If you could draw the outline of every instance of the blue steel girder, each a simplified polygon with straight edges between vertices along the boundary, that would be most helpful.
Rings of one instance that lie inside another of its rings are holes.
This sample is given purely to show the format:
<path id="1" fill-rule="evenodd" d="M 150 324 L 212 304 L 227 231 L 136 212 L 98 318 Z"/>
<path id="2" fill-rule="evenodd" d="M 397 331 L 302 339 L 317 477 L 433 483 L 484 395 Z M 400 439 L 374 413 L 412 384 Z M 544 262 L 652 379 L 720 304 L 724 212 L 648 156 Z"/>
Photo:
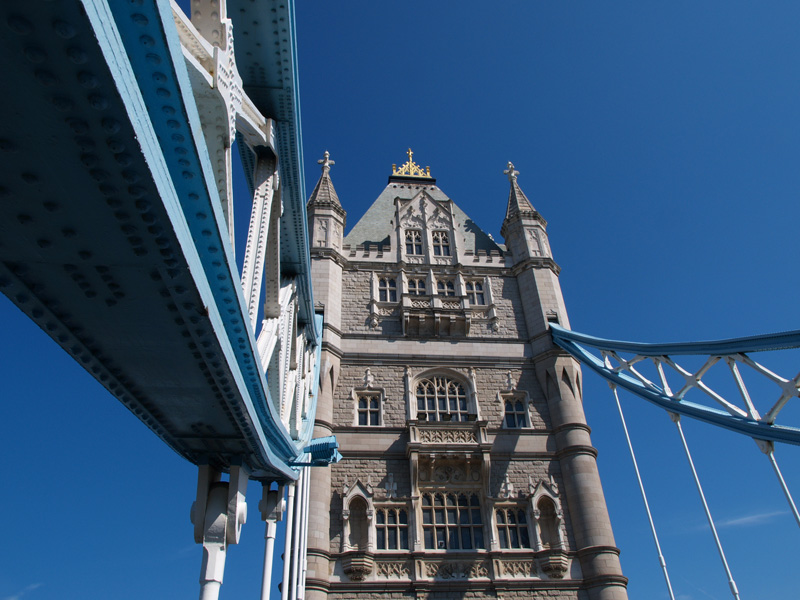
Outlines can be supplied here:
<path id="1" fill-rule="evenodd" d="M 314 396 L 299 440 L 294 441 L 270 402 L 189 81 L 170 6 L 166 0 L 146 0 L 134 3 L 99 0 L 69 0 L 59 3 L 7 2 L 0 6 L 0 20 L 10 28 L 0 39 L 0 60 L 10 92 L 0 95 L 0 140 L 5 154 L 0 186 L 0 289 L 169 446 L 192 462 L 209 462 L 222 469 L 242 459 L 262 478 L 294 479 L 297 471 L 289 464 L 301 456 L 311 436 Z M 318 344 L 322 325 L 309 313 L 306 334 Z"/>
<path id="2" fill-rule="evenodd" d="M 655 344 L 610 340 L 568 330 L 556 324 L 550 324 L 553 342 L 612 384 L 621 387 L 669 412 L 683 415 L 760 440 L 800 445 L 800 429 L 774 423 L 775 419 L 783 406 L 791 398 L 797 396 L 800 374 L 791 379 L 781 378 L 763 368 L 770 378 L 781 386 L 783 391 L 777 404 L 762 417 L 753 406 L 746 390 L 741 394 L 746 398 L 745 408 L 739 408 L 701 384 L 705 369 L 693 373 L 685 370 L 681 373 L 688 383 L 676 393 L 671 390 L 662 372 L 663 364 L 679 367 L 670 356 L 706 356 L 708 368 L 718 359 L 759 366 L 746 355 L 753 352 L 800 348 L 800 331 L 794 331 L 724 340 L 683 343 Z M 722 403 L 724 410 L 685 400 L 685 392 L 698 387 Z M 635 364 L 643 359 L 652 361 L 662 376 L 658 383 L 648 379 L 636 370 Z M 735 368 L 730 367 L 738 384 L 744 385 Z M 634 354 L 633 360 L 620 359 L 619 353 Z M 614 367 L 608 357 L 613 357 L 619 364 Z M 592 348 L 600 352 L 600 357 L 586 349 Z"/>

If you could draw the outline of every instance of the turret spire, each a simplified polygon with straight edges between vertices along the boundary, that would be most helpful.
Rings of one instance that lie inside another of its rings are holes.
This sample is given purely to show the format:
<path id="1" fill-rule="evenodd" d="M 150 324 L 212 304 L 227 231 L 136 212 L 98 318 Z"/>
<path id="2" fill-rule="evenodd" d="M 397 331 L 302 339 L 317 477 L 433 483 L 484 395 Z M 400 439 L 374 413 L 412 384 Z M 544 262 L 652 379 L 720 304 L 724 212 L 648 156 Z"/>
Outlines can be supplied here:
<path id="1" fill-rule="evenodd" d="M 536 211 L 520 187 L 517 181 L 517 177 L 520 171 L 515 170 L 513 163 L 509 161 L 507 165 L 507 169 L 503 171 L 508 177 L 510 184 L 510 190 L 506 215 L 506 220 L 519 215 L 535 215 Z"/>
<path id="2" fill-rule="evenodd" d="M 323 205 L 330 204 L 341 209 L 341 204 L 330 177 L 330 168 L 336 162 L 330 159 L 330 153 L 326 150 L 323 155 L 323 159 L 317 161 L 321 166 L 322 174 L 310 197 L 308 204 Z"/>

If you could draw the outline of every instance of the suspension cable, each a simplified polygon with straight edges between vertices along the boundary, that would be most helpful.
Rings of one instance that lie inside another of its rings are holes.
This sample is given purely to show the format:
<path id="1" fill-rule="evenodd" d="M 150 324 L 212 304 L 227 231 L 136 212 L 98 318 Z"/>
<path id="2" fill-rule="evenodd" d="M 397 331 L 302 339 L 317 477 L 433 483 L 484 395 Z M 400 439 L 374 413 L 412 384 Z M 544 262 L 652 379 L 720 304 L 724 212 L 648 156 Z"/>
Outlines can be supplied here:
<path id="1" fill-rule="evenodd" d="M 610 384 L 616 400 L 617 406 L 628 445 L 643 501 L 645 506 L 651 530 L 657 551 L 659 562 L 663 572 L 668 590 L 670 600 L 675 600 L 665 560 L 661 548 L 657 534 L 641 476 L 629 433 L 623 413 L 617 390 L 615 384 Z"/>
<path id="2" fill-rule="evenodd" d="M 774 446 L 770 441 L 765 452 L 767 455 L 778 479 L 793 514 L 799 526 L 800 526 L 800 514 L 781 472 L 774 455 Z"/>
<path id="3" fill-rule="evenodd" d="M 715 526 L 697 473 L 686 440 L 680 421 L 680 415 L 675 413 L 669 413 L 671 418 L 676 425 L 680 435 L 684 449 L 692 471 L 696 485 L 700 495 L 707 518 L 716 543 L 719 554 L 724 566 L 728 581 L 729 586 L 734 598 L 740 600 L 739 592 L 731 572 L 726 558 Z"/>

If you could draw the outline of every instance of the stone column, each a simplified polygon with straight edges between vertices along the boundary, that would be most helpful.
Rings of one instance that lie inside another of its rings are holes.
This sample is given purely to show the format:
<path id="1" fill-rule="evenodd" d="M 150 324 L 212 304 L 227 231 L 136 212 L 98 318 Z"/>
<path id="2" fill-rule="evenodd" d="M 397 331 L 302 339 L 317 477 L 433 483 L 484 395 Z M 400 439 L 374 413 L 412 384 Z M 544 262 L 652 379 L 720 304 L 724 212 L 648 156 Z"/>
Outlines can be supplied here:
<path id="1" fill-rule="evenodd" d="M 591 446 L 590 429 L 586 423 L 577 386 L 579 365 L 573 358 L 558 355 L 558 351 L 553 350 L 539 357 L 536 363 L 537 376 L 547 398 L 558 458 L 563 478 L 562 504 L 568 509 L 571 520 L 573 536 L 589 600 L 627 600 L 627 579 L 622 574 L 619 558 L 619 551 L 616 547 L 596 463 L 597 450 Z"/>

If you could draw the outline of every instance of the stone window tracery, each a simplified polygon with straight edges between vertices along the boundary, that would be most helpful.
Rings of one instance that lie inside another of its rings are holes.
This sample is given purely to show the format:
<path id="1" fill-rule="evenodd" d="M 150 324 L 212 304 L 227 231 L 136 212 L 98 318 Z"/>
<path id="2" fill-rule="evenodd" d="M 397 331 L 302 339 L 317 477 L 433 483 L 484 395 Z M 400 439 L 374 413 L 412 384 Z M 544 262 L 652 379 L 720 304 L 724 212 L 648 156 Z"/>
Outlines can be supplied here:
<path id="1" fill-rule="evenodd" d="M 524 428 L 528 426 L 528 419 L 525 399 L 518 397 L 507 397 L 504 401 L 504 426 L 507 428 Z"/>
<path id="2" fill-rule="evenodd" d="M 478 494 L 470 492 L 425 492 L 421 494 L 422 526 L 425 549 L 454 550 L 484 549 L 483 529 L 480 500 Z"/>
<path id="3" fill-rule="evenodd" d="M 441 280 L 437 281 L 437 294 L 441 296 L 455 296 L 455 283 L 452 279 L 450 280 Z"/>
<path id="4" fill-rule="evenodd" d="M 471 305 L 486 305 L 484 290 L 483 292 L 483 283 L 475 281 L 468 281 L 465 285 L 467 297 Z"/>
<path id="5" fill-rule="evenodd" d="M 526 511 L 518 507 L 497 508 L 495 512 L 497 526 L 498 540 L 500 548 L 505 549 L 515 549 L 532 548 L 531 544 Z"/>
<path id="6" fill-rule="evenodd" d="M 417 279 L 409 278 L 407 282 L 408 291 L 409 295 L 426 295 L 426 283 L 424 279 Z"/>
<path id="7" fill-rule="evenodd" d="M 384 302 L 397 302 L 397 286 L 395 278 L 379 278 L 379 301 Z"/>
<path id="8" fill-rule="evenodd" d="M 467 421 L 469 416 L 468 411 L 467 395 L 463 384 L 451 378 L 440 376 L 434 376 L 419 380 L 416 385 L 417 419 L 421 421 Z"/>
<path id="9" fill-rule="evenodd" d="M 376 509 L 376 518 L 375 522 L 376 534 L 376 548 L 379 550 L 409 550 L 409 533 L 408 512 L 403 508 L 386 507 Z"/>
<path id="10" fill-rule="evenodd" d="M 411 255 L 423 255 L 422 236 L 420 230 L 407 230 L 405 233 L 406 254 Z"/>
<path id="11" fill-rule="evenodd" d="M 360 426 L 380 426 L 381 401 L 381 396 L 380 392 L 359 392 L 357 395 L 357 424 Z"/>
<path id="12" fill-rule="evenodd" d="M 449 237 L 447 231 L 434 231 L 432 234 L 434 256 L 451 256 Z"/>

